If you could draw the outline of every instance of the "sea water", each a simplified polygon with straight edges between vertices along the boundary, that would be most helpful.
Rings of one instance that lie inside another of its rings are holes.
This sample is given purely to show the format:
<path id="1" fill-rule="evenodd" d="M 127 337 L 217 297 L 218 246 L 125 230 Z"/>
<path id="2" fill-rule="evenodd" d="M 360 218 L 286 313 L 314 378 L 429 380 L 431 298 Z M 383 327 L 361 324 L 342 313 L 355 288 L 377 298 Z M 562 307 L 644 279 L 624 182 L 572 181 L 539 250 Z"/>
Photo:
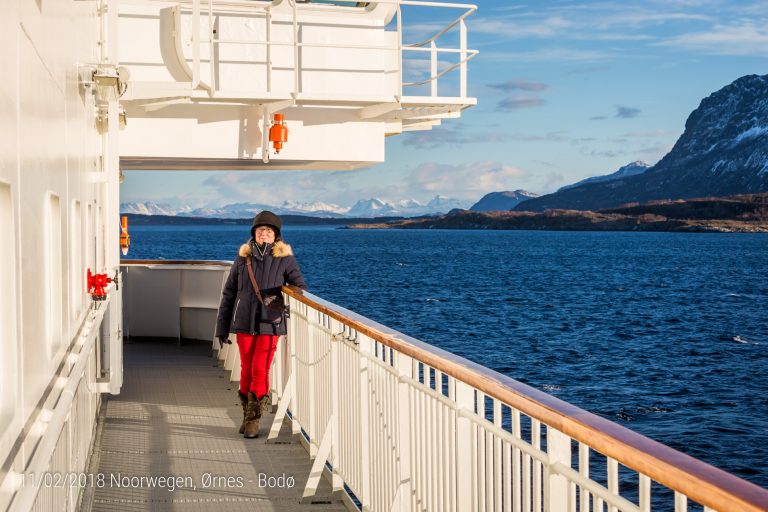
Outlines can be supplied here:
<path id="1" fill-rule="evenodd" d="M 349 230 L 328 226 L 312 227 L 286 226 L 283 236 L 292 246 L 312 293 L 419 339 L 452 352 L 563 399 L 755 483 L 768 488 L 768 235 L 755 234 L 717 234 L 429 230 Z M 249 226 L 132 226 L 129 259 L 233 260 L 241 243 L 247 239 Z"/>

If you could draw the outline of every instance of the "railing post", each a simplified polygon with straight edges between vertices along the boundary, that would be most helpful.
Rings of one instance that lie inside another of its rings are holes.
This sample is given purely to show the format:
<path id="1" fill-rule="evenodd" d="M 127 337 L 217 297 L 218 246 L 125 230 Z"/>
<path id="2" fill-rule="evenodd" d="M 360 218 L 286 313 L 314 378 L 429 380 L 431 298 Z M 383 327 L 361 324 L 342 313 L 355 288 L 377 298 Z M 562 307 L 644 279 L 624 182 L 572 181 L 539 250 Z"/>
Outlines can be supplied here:
<path id="1" fill-rule="evenodd" d="M 467 51 L 467 32 L 465 20 L 461 19 L 459 24 L 460 30 L 460 50 L 461 48 L 460 57 L 460 91 L 459 96 L 463 98 L 467 96 Z"/>
<path id="2" fill-rule="evenodd" d="M 296 300 L 292 300 L 295 312 L 301 310 L 302 316 L 296 315 L 292 316 L 292 320 L 289 324 L 290 328 L 289 333 L 290 367 L 289 384 L 290 400 L 289 407 L 291 411 L 291 429 L 293 435 L 300 434 L 301 429 L 300 424 L 296 417 L 298 409 L 298 401 L 297 392 L 298 388 L 297 381 L 297 347 L 298 329 L 300 321 L 306 318 L 307 310 L 306 305 Z"/>
<path id="3" fill-rule="evenodd" d="M 571 467 L 571 438 L 559 431 L 547 425 L 547 441 L 548 469 L 547 475 L 548 481 L 545 496 L 545 511 L 561 511 L 568 510 L 568 481 L 566 477 L 556 473 L 552 470 L 552 466 L 555 464 Z"/>
<path id="4" fill-rule="evenodd" d="M 456 509 L 462 511 L 474 510 L 476 506 L 472 499 L 474 494 L 472 473 L 475 457 L 475 445 L 471 442 L 472 436 L 472 423 L 469 417 L 460 414 L 462 409 L 474 415 L 475 389 L 467 384 L 456 379 L 451 379 L 455 384 L 454 398 L 456 405 L 455 412 L 457 416 L 455 438 L 454 442 L 456 446 L 456 479 L 454 486 L 456 497 Z"/>
<path id="5" fill-rule="evenodd" d="M 339 380 L 340 366 L 339 362 L 341 337 L 335 335 L 330 337 L 331 345 L 331 420 L 332 436 L 330 462 L 333 468 L 332 477 L 332 487 L 334 496 L 340 499 L 343 492 L 343 481 L 338 471 L 340 459 L 339 418 L 341 396 L 339 390 Z M 331 332 L 341 332 L 343 328 L 342 324 L 336 320 L 330 319 Z"/>
<path id="6" fill-rule="evenodd" d="M 437 57 L 436 44 L 434 40 L 430 42 L 431 44 L 430 60 L 431 66 L 430 70 L 431 86 L 431 97 L 437 97 L 437 80 L 438 82 L 437 73 Z"/>
<path id="7" fill-rule="evenodd" d="M 371 363 L 365 354 L 372 354 L 372 340 L 367 336 L 358 333 L 360 343 L 358 347 L 359 353 L 359 364 L 360 372 L 359 376 L 360 400 L 360 428 L 361 440 L 360 447 L 361 451 L 360 456 L 360 467 L 363 468 L 361 479 L 361 495 L 357 497 L 360 500 L 363 512 L 367 512 L 371 510 L 371 484 L 370 471 L 366 470 L 370 467 L 370 404 L 370 367 Z"/>
<path id="8" fill-rule="evenodd" d="M 398 49 L 398 87 L 399 93 L 398 98 L 401 98 L 403 94 L 403 41 L 401 5 L 398 2 L 397 7 L 397 27 Z"/>
<path id="9" fill-rule="evenodd" d="M 393 507 L 400 512 L 410 512 L 412 508 L 412 475 L 411 438 L 411 418 L 410 383 L 401 379 L 398 383 L 398 401 L 397 405 L 399 436 L 398 458 L 399 464 L 399 487 L 397 495 L 400 499 Z M 413 359 L 397 351 L 397 376 L 413 380 Z"/>
<path id="10" fill-rule="evenodd" d="M 316 389 L 316 348 L 319 318 L 320 312 L 316 310 L 311 310 L 312 319 L 309 314 L 307 315 L 308 323 L 307 327 L 308 331 L 307 363 L 310 367 L 307 369 L 308 377 L 308 389 L 310 392 L 307 398 L 309 415 L 307 419 L 308 427 L 308 434 L 310 439 L 309 446 L 310 459 L 314 459 L 317 455 L 321 439 L 318 435 L 318 426 L 316 420 L 316 402 L 314 390 Z"/>

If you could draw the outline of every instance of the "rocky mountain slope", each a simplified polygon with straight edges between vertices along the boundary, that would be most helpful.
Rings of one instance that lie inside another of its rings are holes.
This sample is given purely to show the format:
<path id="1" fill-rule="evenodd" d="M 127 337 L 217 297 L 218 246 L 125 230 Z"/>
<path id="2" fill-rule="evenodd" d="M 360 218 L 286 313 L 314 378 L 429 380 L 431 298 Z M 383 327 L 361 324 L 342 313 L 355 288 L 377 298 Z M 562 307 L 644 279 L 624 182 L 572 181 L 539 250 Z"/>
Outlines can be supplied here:
<path id="1" fill-rule="evenodd" d="M 485 195 L 476 203 L 469 208 L 473 211 L 495 211 L 510 210 L 521 202 L 538 196 L 537 194 L 523 190 L 493 192 Z"/>
<path id="2" fill-rule="evenodd" d="M 704 99 L 687 119 L 684 132 L 669 153 L 653 167 L 641 174 L 597 183 L 587 183 L 523 202 L 514 209 L 520 211 L 541 211 L 554 208 L 593 210 L 612 207 L 631 202 L 644 202 L 656 199 L 674 199 L 768 192 L 768 76 L 749 75 L 741 78 Z"/>

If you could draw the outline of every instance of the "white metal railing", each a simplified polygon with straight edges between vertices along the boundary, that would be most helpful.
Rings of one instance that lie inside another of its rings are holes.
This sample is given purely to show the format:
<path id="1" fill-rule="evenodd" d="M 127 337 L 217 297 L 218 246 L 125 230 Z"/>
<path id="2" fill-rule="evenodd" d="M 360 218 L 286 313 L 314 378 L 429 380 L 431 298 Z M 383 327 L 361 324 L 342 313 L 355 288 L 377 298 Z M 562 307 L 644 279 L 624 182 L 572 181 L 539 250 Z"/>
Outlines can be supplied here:
<path id="1" fill-rule="evenodd" d="M 218 63 L 212 47 L 217 44 L 240 45 L 257 45 L 266 47 L 266 92 L 272 92 L 273 65 L 272 58 L 272 47 L 291 47 L 293 51 L 293 95 L 301 94 L 299 56 L 302 48 L 323 48 L 373 50 L 397 52 L 398 96 L 403 97 L 403 88 L 431 83 L 430 97 L 438 97 L 438 80 L 457 69 L 459 70 L 459 98 L 467 97 L 467 63 L 478 54 L 479 50 L 467 48 L 467 28 L 465 19 L 477 10 L 476 5 L 415 0 L 380 0 L 376 4 L 394 5 L 396 10 L 396 46 L 382 45 L 304 42 L 300 40 L 299 29 L 306 4 L 288 0 L 291 10 L 292 41 L 277 41 L 272 39 L 274 21 L 272 12 L 280 3 L 233 0 L 188 0 L 178 4 L 191 13 L 192 25 L 190 40 L 191 46 L 191 57 L 192 89 L 203 87 L 212 98 L 216 96 L 217 86 L 215 80 Z M 409 6 L 442 9 L 458 9 L 463 11 L 459 16 L 426 40 L 414 43 L 404 43 L 402 6 Z M 265 39 L 235 39 L 219 37 L 215 32 L 215 16 L 236 11 L 239 15 L 264 17 L 266 26 Z M 404 81 L 403 63 L 405 52 L 416 53 L 427 52 L 430 57 L 430 75 L 423 80 Z M 459 27 L 459 47 L 438 46 L 438 41 L 457 26 Z M 210 67 L 210 83 L 202 83 L 200 69 L 203 63 L 201 45 L 208 45 L 208 63 Z M 458 61 L 438 72 L 438 58 L 440 54 L 458 54 Z M 207 17 L 207 37 L 201 37 L 201 20 L 203 16 Z M 125 4 L 147 3 L 147 0 L 121 0 Z"/>
<path id="2" fill-rule="evenodd" d="M 8 510 L 15 512 L 25 512 L 29 510 L 76 510 L 80 493 L 92 482 L 85 473 L 96 424 L 96 415 L 100 402 L 100 392 L 96 381 L 99 370 L 96 342 L 100 327 L 108 302 L 98 304 L 94 302 L 76 338 L 65 356 L 63 375 L 55 381 L 54 390 L 58 395 L 54 405 L 41 411 L 31 430 L 32 435 L 41 436 L 28 463 L 22 472 L 7 474 L 5 485 L 16 492 Z"/>
<path id="3" fill-rule="evenodd" d="M 333 487 L 339 492 L 345 483 L 367 511 L 504 511 L 527 512 L 560 511 L 648 511 L 654 508 L 687 512 L 689 500 L 705 510 L 768 510 L 768 492 L 733 476 L 509 378 L 397 332 L 306 293 L 285 289 L 291 311 L 287 346 L 278 351 L 272 383 L 280 400 L 270 439 L 275 438 L 286 412 L 290 412 L 294 432 L 304 432 L 315 462 L 304 496 L 311 496 L 326 462 L 332 466 Z"/>

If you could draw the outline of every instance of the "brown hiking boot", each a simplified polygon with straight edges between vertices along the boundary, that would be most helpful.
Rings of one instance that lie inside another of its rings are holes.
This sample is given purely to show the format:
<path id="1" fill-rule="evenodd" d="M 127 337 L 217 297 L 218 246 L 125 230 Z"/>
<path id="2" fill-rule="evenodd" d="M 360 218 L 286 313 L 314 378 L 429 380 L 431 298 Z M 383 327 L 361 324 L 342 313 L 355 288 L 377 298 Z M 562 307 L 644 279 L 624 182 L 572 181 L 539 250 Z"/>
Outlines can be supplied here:
<path id="1" fill-rule="evenodd" d="M 245 438 L 255 438 L 258 436 L 259 428 L 259 419 L 261 416 L 261 410 L 260 403 L 252 392 L 248 392 L 248 397 L 245 416 L 244 435 Z"/>
<path id="2" fill-rule="evenodd" d="M 243 434 L 245 430 L 246 418 L 246 412 L 248 399 L 248 395 L 242 394 L 238 389 L 238 397 L 239 397 L 243 412 L 243 417 L 239 431 L 240 434 Z"/>
<path id="3" fill-rule="evenodd" d="M 260 409 L 260 416 L 266 412 L 270 412 L 271 402 L 269 395 L 264 395 L 259 399 Z"/>

